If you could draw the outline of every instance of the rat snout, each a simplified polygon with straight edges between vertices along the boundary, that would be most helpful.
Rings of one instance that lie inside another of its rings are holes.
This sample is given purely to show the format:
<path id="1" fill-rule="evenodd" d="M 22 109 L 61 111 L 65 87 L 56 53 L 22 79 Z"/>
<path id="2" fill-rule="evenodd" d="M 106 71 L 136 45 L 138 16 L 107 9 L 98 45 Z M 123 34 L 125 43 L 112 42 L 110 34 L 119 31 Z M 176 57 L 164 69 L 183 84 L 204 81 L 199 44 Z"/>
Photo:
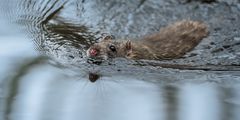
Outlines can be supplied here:
<path id="1" fill-rule="evenodd" d="M 89 55 L 94 57 L 95 56 L 99 53 L 98 52 L 96 49 L 92 48 L 88 51 L 88 53 Z"/>
<path id="2" fill-rule="evenodd" d="M 87 58 L 88 56 L 87 62 L 93 64 L 97 64 L 97 65 L 101 64 L 103 60 L 99 49 L 96 47 L 90 47 L 87 51 Z"/>

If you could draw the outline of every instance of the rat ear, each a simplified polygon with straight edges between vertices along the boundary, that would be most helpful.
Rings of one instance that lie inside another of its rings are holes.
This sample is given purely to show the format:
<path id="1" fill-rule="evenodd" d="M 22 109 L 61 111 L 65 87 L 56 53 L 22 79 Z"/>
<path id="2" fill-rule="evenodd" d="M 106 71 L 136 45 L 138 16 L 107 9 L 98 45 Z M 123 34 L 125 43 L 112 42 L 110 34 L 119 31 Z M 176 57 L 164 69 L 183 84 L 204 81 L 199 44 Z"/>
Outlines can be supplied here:
<path id="1" fill-rule="evenodd" d="M 127 51 L 131 51 L 132 49 L 132 42 L 130 40 L 127 40 L 126 44 L 125 42 L 125 46 Z"/>

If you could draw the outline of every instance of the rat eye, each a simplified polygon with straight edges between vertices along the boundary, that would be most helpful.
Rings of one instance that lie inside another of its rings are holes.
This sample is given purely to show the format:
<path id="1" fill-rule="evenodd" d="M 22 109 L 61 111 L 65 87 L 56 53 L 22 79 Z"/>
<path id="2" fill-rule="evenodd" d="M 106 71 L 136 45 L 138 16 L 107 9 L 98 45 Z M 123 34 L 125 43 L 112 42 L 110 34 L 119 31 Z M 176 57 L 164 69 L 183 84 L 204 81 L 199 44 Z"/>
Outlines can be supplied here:
<path id="1" fill-rule="evenodd" d="M 112 52 L 116 52 L 116 47 L 114 45 L 110 45 L 109 48 Z"/>

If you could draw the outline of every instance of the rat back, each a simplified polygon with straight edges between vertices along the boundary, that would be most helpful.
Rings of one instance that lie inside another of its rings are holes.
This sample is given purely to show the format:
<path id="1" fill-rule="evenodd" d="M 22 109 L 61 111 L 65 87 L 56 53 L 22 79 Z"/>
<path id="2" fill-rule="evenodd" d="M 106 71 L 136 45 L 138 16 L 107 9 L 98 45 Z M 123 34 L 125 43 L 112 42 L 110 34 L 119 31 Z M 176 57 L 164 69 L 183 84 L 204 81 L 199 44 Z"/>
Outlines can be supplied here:
<path id="1" fill-rule="evenodd" d="M 182 56 L 187 52 L 188 52 L 198 45 L 198 44 L 202 39 L 208 35 L 208 32 L 206 24 L 197 21 L 193 21 L 186 20 L 178 22 L 161 29 L 159 33 L 153 34 L 144 38 L 141 42 L 152 50 L 158 58 L 159 59 L 165 59 L 178 58 Z"/>

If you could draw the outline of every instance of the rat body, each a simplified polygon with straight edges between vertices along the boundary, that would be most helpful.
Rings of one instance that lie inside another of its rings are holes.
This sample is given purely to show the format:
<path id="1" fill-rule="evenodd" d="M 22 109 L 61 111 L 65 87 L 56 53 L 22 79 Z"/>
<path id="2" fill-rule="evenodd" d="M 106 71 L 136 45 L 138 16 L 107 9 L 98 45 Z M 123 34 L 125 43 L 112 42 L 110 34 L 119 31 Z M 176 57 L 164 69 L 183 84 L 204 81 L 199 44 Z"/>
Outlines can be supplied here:
<path id="1" fill-rule="evenodd" d="M 147 36 L 139 40 L 112 40 L 112 36 L 105 36 L 100 42 L 93 45 L 87 50 L 87 56 L 93 59 L 100 60 L 106 60 L 110 58 L 122 57 L 135 60 L 144 59 L 149 60 L 153 60 L 174 59 L 179 58 L 194 48 L 202 39 L 208 35 L 207 25 L 201 22 L 187 20 L 183 20 L 170 25 L 162 29 L 157 33 Z"/>

